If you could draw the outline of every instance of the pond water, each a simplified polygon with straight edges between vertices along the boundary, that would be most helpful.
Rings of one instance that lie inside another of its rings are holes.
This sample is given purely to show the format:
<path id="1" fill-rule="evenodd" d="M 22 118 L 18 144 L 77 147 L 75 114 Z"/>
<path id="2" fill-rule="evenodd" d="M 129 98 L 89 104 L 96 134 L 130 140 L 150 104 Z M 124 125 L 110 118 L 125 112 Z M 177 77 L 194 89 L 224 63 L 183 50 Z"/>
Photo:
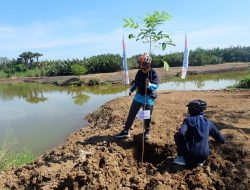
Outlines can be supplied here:
<path id="1" fill-rule="evenodd" d="M 108 101 L 126 95 L 126 89 L 122 86 L 99 86 L 90 88 L 82 87 L 59 87 L 55 86 L 30 83 L 20 84 L 0 84 L 0 144 L 6 137 L 6 133 L 11 133 L 11 140 L 15 142 L 14 146 L 14 150 L 19 150 L 24 147 L 28 148 L 36 155 L 44 153 L 47 150 L 58 145 L 63 143 L 69 134 L 87 125 L 87 123 L 84 118 L 87 114 L 92 112 Z M 237 81 L 237 79 L 219 79 L 215 80 L 206 80 L 200 81 L 196 80 L 184 82 L 183 81 L 169 82 L 161 84 L 158 90 L 199 90 L 222 89 L 234 85 Z"/>

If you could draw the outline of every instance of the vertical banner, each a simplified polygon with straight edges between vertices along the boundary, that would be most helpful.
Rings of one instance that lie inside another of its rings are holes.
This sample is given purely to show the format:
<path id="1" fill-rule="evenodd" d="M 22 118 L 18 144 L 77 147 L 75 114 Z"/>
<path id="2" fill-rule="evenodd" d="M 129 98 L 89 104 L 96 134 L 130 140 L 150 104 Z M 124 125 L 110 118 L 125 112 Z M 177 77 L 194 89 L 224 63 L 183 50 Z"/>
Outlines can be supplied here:
<path id="1" fill-rule="evenodd" d="M 126 48 L 124 40 L 124 36 L 123 38 L 122 44 L 123 46 L 123 60 L 122 58 L 124 73 L 124 84 L 129 84 L 128 68 L 127 64 L 126 53 Z"/>
<path id="2" fill-rule="evenodd" d="M 164 68 L 163 66 L 164 70 L 168 71 L 169 69 L 169 63 L 168 65 L 167 61 L 164 61 L 162 58 L 162 60 L 164 64 Z"/>
<path id="3" fill-rule="evenodd" d="M 187 44 L 187 36 L 185 33 L 185 45 L 184 54 L 183 63 L 182 70 L 181 79 L 185 79 L 188 67 L 188 58 L 189 54 Z"/>

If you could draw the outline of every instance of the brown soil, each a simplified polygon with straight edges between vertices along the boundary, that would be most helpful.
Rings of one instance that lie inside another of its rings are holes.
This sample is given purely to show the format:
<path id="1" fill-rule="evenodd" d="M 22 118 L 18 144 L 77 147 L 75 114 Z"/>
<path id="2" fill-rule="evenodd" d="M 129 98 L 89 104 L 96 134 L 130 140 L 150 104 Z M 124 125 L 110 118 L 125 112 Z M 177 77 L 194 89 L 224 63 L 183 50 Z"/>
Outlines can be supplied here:
<path id="1" fill-rule="evenodd" d="M 71 81 L 77 79 L 83 80 L 83 81 L 87 82 L 92 79 L 96 79 L 100 81 L 100 83 L 102 83 L 106 81 L 119 84 L 119 83 L 123 83 L 123 71 L 119 71 L 121 72 L 107 73 L 90 74 L 79 76 L 65 76 L 43 77 L 32 77 L 16 78 L 0 79 L 0 84 L 6 83 L 29 82 L 49 83 L 56 84 L 65 84 L 65 85 Z M 189 66 L 187 75 L 205 74 L 210 73 L 218 73 L 235 71 L 244 70 L 250 70 L 250 63 L 229 63 L 225 64 L 210 65 L 202 66 Z M 167 73 L 163 68 L 156 68 L 156 70 L 158 74 L 161 81 L 163 81 L 169 78 L 169 77 L 179 75 L 181 72 L 181 67 L 171 67 Z M 129 70 L 129 77 L 130 79 L 134 79 L 135 75 L 138 70 L 134 69 L 135 70 Z"/>
<path id="2" fill-rule="evenodd" d="M 144 162 L 141 164 L 141 151 L 142 143 L 141 139 L 142 126 L 142 122 L 136 119 L 131 131 L 132 137 L 125 140 L 118 140 L 114 137 L 121 129 L 126 119 L 131 101 L 130 97 L 125 97 L 109 102 L 87 117 L 90 122 L 88 126 L 69 136 L 65 144 L 54 149 L 36 159 L 33 163 L 11 169 L 11 170 L 0 173 L 0 189 L 6 188 L 15 189 L 125 189 L 202 189 L 250 189 L 250 94 L 250 90 L 222 90 L 220 91 L 208 91 L 174 92 L 165 91 L 159 92 L 153 115 L 153 125 L 152 138 L 145 143 Z M 194 98 L 204 99 L 208 104 L 208 108 L 206 112 L 207 117 L 217 123 L 220 130 L 225 136 L 227 143 L 221 146 L 211 139 L 210 143 L 212 152 L 204 167 L 186 168 L 173 164 L 173 159 L 176 153 L 173 136 L 179 127 L 185 117 L 186 109 L 185 105 Z M 84 151 L 89 151 L 91 154 L 85 159 L 84 155 Z"/>

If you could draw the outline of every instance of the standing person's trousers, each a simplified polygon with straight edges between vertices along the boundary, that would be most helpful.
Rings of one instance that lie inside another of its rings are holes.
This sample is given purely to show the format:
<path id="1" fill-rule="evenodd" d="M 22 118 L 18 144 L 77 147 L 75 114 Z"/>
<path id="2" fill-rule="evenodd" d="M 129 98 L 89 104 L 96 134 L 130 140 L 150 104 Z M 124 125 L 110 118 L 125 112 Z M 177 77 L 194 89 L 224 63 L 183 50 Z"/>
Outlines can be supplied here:
<path id="1" fill-rule="evenodd" d="M 127 120 L 125 124 L 124 129 L 125 131 L 129 131 L 129 130 L 131 127 L 137 114 L 141 107 L 143 107 L 144 109 L 144 104 L 137 102 L 133 100 L 133 101 L 130 107 L 129 114 L 127 118 Z M 153 110 L 153 105 L 145 105 L 145 111 L 146 110 L 150 110 L 150 119 L 145 119 L 144 121 L 144 125 L 145 133 L 149 133 L 151 129 L 150 125 L 151 121 L 151 117 Z"/>

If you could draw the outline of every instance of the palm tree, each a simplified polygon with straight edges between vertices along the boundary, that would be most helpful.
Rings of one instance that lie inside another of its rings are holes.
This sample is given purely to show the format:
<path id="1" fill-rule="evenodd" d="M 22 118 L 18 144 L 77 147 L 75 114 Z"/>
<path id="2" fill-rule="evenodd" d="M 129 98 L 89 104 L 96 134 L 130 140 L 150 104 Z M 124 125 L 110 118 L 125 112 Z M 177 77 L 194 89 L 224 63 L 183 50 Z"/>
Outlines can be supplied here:
<path id="1" fill-rule="evenodd" d="M 44 55 L 39 53 L 34 53 L 34 57 L 36 58 L 36 62 L 38 62 L 39 57 Z"/>
<path id="2" fill-rule="evenodd" d="M 18 56 L 23 60 L 24 60 L 25 64 L 28 65 L 29 57 L 28 52 L 24 52 Z"/>
<path id="3" fill-rule="evenodd" d="M 38 58 L 44 54 L 37 53 L 33 53 L 29 51 L 30 52 L 24 52 L 18 56 L 20 57 L 20 58 L 24 60 L 25 64 L 28 65 L 29 68 L 31 68 L 33 63 L 33 58 L 37 58 L 36 59 L 38 63 Z"/>

